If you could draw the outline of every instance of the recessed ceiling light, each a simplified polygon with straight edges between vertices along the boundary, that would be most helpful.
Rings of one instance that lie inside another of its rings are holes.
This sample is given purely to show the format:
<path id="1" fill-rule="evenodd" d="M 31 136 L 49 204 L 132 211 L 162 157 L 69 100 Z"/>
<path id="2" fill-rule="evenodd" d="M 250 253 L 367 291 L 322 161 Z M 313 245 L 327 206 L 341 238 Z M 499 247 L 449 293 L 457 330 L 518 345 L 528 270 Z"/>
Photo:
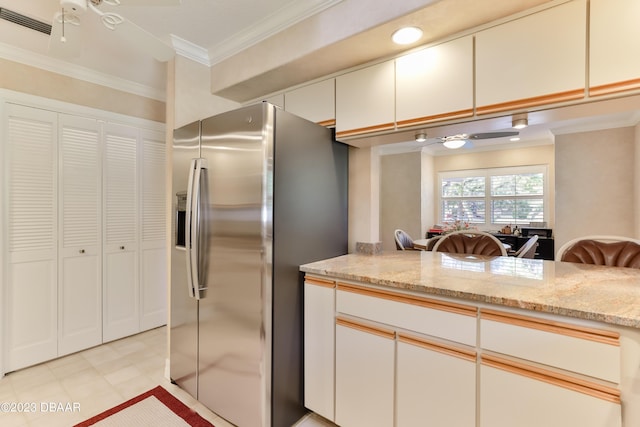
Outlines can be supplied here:
<path id="1" fill-rule="evenodd" d="M 419 40 L 422 36 L 423 32 L 420 28 L 414 27 L 405 27 L 398 30 L 393 33 L 392 38 L 393 42 L 397 44 L 404 45 L 413 43 Z"/>
<path id="2" fill-rule="evenodd" d="M 509 139 L 511 140 L 509 141 L 514 142 L 518 141 L 521 139 L 518 137 L 513 137 Z"/>

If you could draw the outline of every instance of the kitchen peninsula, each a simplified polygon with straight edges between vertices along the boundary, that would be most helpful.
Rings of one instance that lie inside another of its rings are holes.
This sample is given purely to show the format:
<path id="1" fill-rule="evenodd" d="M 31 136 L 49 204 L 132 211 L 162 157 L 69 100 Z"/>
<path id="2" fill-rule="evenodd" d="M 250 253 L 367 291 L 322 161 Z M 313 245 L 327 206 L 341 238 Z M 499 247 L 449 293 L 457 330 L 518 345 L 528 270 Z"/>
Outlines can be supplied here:
<path id="1" fill-rule="evenodd" d="M 373 426 L 414 425 L 506 426 L 640 426 L 640 314 L 640 270 L 508 257 L 485 257 L 413 251 L 400 251 L 374 255 L 352 254 L 304 265 L 300 268 L 305 274 L 305 403 L 308 408 L 344 427 L 361 424 Z"/>

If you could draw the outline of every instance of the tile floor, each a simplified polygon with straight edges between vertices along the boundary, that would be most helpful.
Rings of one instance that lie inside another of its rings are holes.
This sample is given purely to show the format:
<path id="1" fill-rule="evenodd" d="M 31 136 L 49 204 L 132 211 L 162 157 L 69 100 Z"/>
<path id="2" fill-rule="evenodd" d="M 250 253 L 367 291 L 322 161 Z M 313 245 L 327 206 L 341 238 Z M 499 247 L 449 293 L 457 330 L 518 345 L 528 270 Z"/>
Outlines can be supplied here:
<path id="1" fill-rule="evenodd" d="M 166 360 L 166 326 L 96 347 L 32 367 L 11 373 L 0 379 L 0 402 L 35 403 L 36 411 L 29 413 L 7 413 L 0 410 L 0 427 L 68 427 L 129 399 L 158 385 L 162 386 L 217 427 L 232 427 L 229 423 L 221 419 L 182 390 L 168 381 L 164 376 Z M 318 417 L 309 416 L 297 423 L 295 427 L 324 427 L 331 426 Z M 80 411 L 58 411 L 50 409 L 50 402 L 55 404 L 53 409 L 60 406 L 79 404 Z"/>

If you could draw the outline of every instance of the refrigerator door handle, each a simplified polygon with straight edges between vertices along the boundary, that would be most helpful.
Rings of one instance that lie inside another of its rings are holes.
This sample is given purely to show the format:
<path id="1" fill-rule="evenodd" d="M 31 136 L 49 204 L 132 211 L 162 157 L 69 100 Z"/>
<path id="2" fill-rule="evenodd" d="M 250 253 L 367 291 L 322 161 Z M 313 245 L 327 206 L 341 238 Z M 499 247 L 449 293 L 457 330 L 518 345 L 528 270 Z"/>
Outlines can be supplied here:
<path id="1" fill-rule="evenodd" d="M 201 202 L 201 197 L 200 184 L 203 170 L 206 170 L 207 166 L 206 159 L 198 158 L 191 160 L 188 183 L 185 218 L 185 237 L 186 259 L 187 284 L 190 297 L 194 298 L 198 300 L 203 297 L 205 288 L 201 288 L 200 282 L 199 265 L 200 256 L 199 251 L 200 244 Z"/>

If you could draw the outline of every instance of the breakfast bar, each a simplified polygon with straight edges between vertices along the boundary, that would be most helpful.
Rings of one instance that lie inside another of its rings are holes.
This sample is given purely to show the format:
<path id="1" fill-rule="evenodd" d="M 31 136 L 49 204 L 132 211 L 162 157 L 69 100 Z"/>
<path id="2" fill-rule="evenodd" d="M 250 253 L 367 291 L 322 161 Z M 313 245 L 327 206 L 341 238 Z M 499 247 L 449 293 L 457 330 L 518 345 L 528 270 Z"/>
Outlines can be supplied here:
<path id="1" fill-rule="evenodd" d="M 305 273 L 305 406 L 342 427 L 362 423 L 373 426 L 416 425 L 505 426 L 640 426 L 640 270 L 508 257 L 488 257 L 416 251 L 399 251 L 375 255 L 351 254 L 303 265 L 299 269 Z"/>

